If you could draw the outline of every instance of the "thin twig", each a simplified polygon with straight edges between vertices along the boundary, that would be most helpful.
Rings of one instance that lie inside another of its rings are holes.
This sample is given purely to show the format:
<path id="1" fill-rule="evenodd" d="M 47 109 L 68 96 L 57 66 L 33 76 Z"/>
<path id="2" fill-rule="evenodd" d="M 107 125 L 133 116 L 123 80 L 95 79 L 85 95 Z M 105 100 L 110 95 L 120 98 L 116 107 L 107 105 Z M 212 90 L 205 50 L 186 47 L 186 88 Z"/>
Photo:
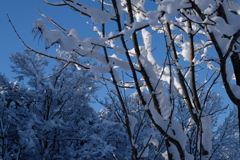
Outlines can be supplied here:
<path id="1" fill-rule="evenodd" d="M 10 23 L 14 31 L 18 37 L 22 42 L 29 50 L 41 55 L 45 56 L 46 57 L 62 61 L 69 63 L 72 63 L 78 65 L 83 68 L 87 70 L 91 69 L 90 68 L 82 64 L 80 64 L 80 63 L 73 60 L 69 60 L 55 56 L 49 55 L 49 54 L 38 51 L 32 48 L 28 45 L 27 44 L 22 38 L 17 31 L 11 20 L 8 15 L 7 13 L 8 20 Z"/>
<path id="2" fill-rule="evenodd" d="M 61 70 L 56 73 L 44 78 L 42 78 L 43 80 L 46 79 L 50 78 L 61 73 L 70 63 L 68 62 Z"/>

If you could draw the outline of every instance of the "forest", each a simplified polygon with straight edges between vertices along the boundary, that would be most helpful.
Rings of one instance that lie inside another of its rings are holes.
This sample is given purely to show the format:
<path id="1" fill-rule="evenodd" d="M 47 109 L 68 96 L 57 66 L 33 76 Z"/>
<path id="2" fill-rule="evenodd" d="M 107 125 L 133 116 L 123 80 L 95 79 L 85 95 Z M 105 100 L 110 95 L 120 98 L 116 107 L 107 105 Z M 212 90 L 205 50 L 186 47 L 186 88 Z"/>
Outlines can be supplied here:
<path id="1" fill-rule="evenodd" d="M 52 54 L 35 49 L 24 40 L 10 16 L 7 17 L 13 31 L 26 49 L 12 54 L 10 58 L 12 71 L 15 75 L 15 81 L 11 81 L 4 75 L 0 73 L 0 159 L 7 160 L 76 160 L 211 160 L 222 160 L 227 159 L 234 160 L 240 158 L 240 56 L 240 2 L 233 0 L 94 0 L 90 1 L 70 0 L 42 0 L 41 3 L 46 3 L 61 12 L 62 6 L 80 14 L 78 19 L 71 19 L 75 22 L 82 21 L 80 28 L 66 28 L 64 20 L 59 22 L 41 12 L 38 19 L 32 23 L 33 35 L 34 40 L 42 39 L 46 50 L 51 50 Z M 224 102 L 223 91 L 228 97 L 230 101 Z M 94 109 L 93 104 L 101 107 L 101 111 Z"/>

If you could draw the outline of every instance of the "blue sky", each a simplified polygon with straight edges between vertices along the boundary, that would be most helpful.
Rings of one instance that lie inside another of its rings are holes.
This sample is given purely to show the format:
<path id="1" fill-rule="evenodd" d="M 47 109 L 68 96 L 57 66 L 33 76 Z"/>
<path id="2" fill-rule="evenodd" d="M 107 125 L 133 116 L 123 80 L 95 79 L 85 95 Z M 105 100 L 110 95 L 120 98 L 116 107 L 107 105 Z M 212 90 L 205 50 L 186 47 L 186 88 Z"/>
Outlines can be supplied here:
<path id="1" fill-rule="evenodd" d="M 1 57 L 0 58 L 0 72 L 4 74 L 10 79 L 13 75 L 9 66 L 10 64 L 9 60 L 9 56 L 13 53 L 19 51 L 23 51 L 25 48 L 21 42 L 19 40 L 11 27 L 9 22 L 8 21 L 6 14 L 10 14 L 9 15 L 23 37 L 25 39 L 28 41 L 31 39 L 31 22 L 39 16 L 37 12 L 36 7 L 37 2 L 36 0 L 30 1 L 32 0 L 25 0 L 21 1 L 15 0 L 13 0 L 8 1 L 4 1 L 0 6 L 0 38 L 0 53 Z"/>

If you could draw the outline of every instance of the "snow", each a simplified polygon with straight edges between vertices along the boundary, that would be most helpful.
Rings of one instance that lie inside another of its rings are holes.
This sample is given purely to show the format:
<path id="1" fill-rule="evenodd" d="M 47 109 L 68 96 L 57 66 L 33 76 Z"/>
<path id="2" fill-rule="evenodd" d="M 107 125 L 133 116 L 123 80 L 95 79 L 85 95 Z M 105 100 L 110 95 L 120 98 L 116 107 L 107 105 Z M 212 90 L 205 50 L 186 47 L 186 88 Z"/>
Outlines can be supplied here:
<path id="1" fill-rule="evenodd" d="M 184 58 L 185 61 L 190 61 L 190 53 L 189 48 L 190 50 L 189 46 L 190 48 L 189 43 L 190 42 L 186 42 L 181 44 L 182 50 L 182 51 L 178 53 L 181 54 Z"/>
<path id="2" fill-rule="evenodd" d="M 128 117 L 130 125 L 131 134 L 133 135 L 134 131 L 134 128 L 135 126 L 138 122 L 136 118 L 132 115 L 128 115 Z"/>
<path id="3" fill-rule="evenodd" d="M 93 23 L 98 24 L 106 23 L 112 18 L 114 17 L 110 14 L 97 8 L 95 8 L 85 5 L 81 6 L 77 6 L 76 8 L 80 10 L 80 11 L 85 13 L 91 16 L 91 19 Z"/>
<path id="4" fill-rule="evenodd" d="M 153 66 L 145 57 L 141 56 L 139 58 L 146 72 L 147 73 L 151 83 L 152 87 L 153 88 L 157 98 L 159 105 L 159 110 L 160 108 L 162 114 L 165 120 L 166 119 L 169 117 L 170 113 L 169 106 L 169 102 L 166 96 L 162 83 L 159 83 L 159 79 L 160 81 L 159 77 L 158 79 L 154 71 Z"/>
<path id="5" fill-rule="evenodd" d="M 207 10 L 210 4 L 213 6 L 215 3 L 216 5 L 216 2 L 212 0 L 208 0 L 208 3 L 204 2 L 206 1 L 199 0 L 195 0 L 195 2 L 202 11 L 206 10 L 206 8 Z"/>
<path id="6" fill-rule="evenodd" d="M 233 78 L 233 72 L 229 62 L 226 62 L 226 71 L 227 77 L 226 77 L 228 82 L 230 83 L 230 82 Z"/>
<path id="7" fill-rule="evenodd" d="M 165 159 L 163 160 L 168 160 L 168 152 L 166 151 L 162 153 L 161 152 L 161 156 Z"/>
<path id="8" fill-rule="evenodd" d="M 240 18 L 236 15 L 229 12 L 225 12 L 226 14 L 227 20 L 228 18 L 228 23 L 221 17 L 220 17 L 215 14 L 214 14 L 208 18 L 210 18 L 212 22 L 216 22 L 215 23 L 214 25 L 208 25 L 208 28 L 210 32 L 214 33 L 215 37 L 216 35 L 216 40 L 217 40 L 219 44 L 218 44 L 221 49 L 223 54 L 225 54 L 228 49 L 228 46 L 230 45 L 225 45 L 230 43 L 228 42 L 232 41 L 227 38 L 224 38 L 223 35 L 230 36 L 231 36 L 237 32 L 240 28 L 240 24 L 235 20 Z M 224 3 L 223 5 L 228 5 L 224 0 L 223 4 Z"/>
<path id="9" fill-rule="evenodd" d="M 68 36 L 71 36 L 77 38 L 78 36 L 77 30 L 73 28 L 73 29 L 70 30 L 68 34 Z"/>
<path id="10" fill-rule="evenodd" d="M 125 48 L 124 47 L 120 47 L 116 46 L 112 49 L 115 51 L 119 54 L 122 54 L 126 52 Z"/>
<path id="11" fill-rule="evenodd" d="M 42 19 L 37 19 L 32 25 L 33 30 L 34 29 L 37 29 L 39 26 L 41 28 L 44 24 L 44 20 Z"/>
<path id="12" fill-rule="evenodd" d="M 109 67 L 105 67 L 97 66 L 92 65 L 91 67 L 90 65 L 90 71 L 93 72 L 104 74 L 109 73 L 110 70 Z"/>
<path id="13" fill-rule="evenodd" d="M 170 16 L 174 16 L 174 15 L 178 14 L 178 10 L 180 6 L 179 7 L 179 2 L 181 1 L 176 2 L 175 0 L 164 0 L 166 1 L 162 1 L 161 4 L 161 6 L 160 4 L 158 10 L 164 11 L 170 15 Z"/>
<path id="14" fill-rule="evenodd" d="M 94 76 L 95 80 L 98 81 L 100 80 L 100 75 L 97 73 L 95 73 Z"/>
<path id="15" fill-rule="evenodd" d="M 178 94 L 183 95 L 183 90 L 179 81 L 176 77 L 175 75 L 172 79 L 173 81 L 174 86 L 176 89 L 178 93 Z M 188 76 L 186 73 L 185 77 Z M 189 73 L 189 72 L 188 71 L 188 73 Z"/>
<path id="16" fill-rule="evenodd" d="M 50 30 L 46 27 L 43 19 L 39 19 L 35 21 L 32 26 L 34 29 L 41 28 L 41 29 L 43 36 L 47 41 L 50 45 L 58 41 L 61 37 L 62 32 L 59 30 Z"/>
<path id="17" fill-rule="evenodd" d="M 158 114 L 158 113 L 155 109 L 153 105 L 153 101 L 152 103 L 151 101 L 147 109 L 149 109 L 150 112 L 152 116 L 155 123 L 160 126 L 163 130 L 167 132 L 168 135 L 174 139 L 175 139 L 179 142 L 183 149 L 184 148 L 185 148 L 186 143 L 187 139 L 187 137 L 184 133 L 182 129 L 182 127 L 179 123 L 174 120 L 171 120 L 171 124 L 173 124 L 169 126 L 169 118 L 168 120 L 164 120 L 162 116 Z M 148 99 L 148 96 L 144 94 L 144 98 L 147 99 Z M 173 130 L 174 132 L 174 133 L 172 132 Z"/>
<path id="18" fill-rule="evenodd" d="M 121 6 L 122 0 L 117 0 L 116 3 L 117 3 L 118 11 L 120 18 L 122 15 L 122 4 Z M 124 5 L 123 4 L 123 6 L 124 6 Z"/>
<path id="19" fill-rule="evenodd" d="M 153 138 L 151 138 L 150 143 L 151 143 L 156 147 L 158 147 L 159 143 L 157 139 Z"/>
<path id="20" fill-rule="evenodd" d="M 59 42 L 61 46 L 62 49 L 66 51 L 70 51 L 74 50 L 78 48 L 80 44 L 79 40 L 77 38 L 73 37 L 69 36 L 71 37 L 62 37 L 58 40 L 61 42 Z"/>
<path id="21" fill-rule="evenodd" d="M 172 125 L 171 123 L 171 128 L 174 128 L 175 132 L 179 132 L 176 134 L 176 138 L 180 143 L 181 144 L 183 145 L 184 144 L 187 142 L 187 137 L 182 129 L 182 126 L 179 124 L 180 123 L 174 120 L 171 121 Z"/>
<path id="22" fill-rule="evenodd" d="M 172 152 L 173 158 L 172 156 L 173 160 L 180 160 L 180 156 L 178 153 L 177 155 L 178 151 L 175 145 L 174 145 L 170 142 L 169 141 L 170 145 L 169 150 L 171 154 Z M 190 159 L 189 158 L 189 160 L 190 160 Z"/>
<path id="23" fill-rule="evenodd" d="M 129 71 L 130 69 L 129 63 L 120 59 L 119 59 L 115 57 L 109 57 L 110 63 L 116 66 L 113 67 L 116 68 L 120 68 L 124 70 L 125 71 Z"/>
<path id="24" fill-rule="evenodd" d="M 216 10 L 215 6 L 212 5 L 212 4 L 208 4 L 210 5 L 205 9 L 203 13 L 206 15 L 210 15 L 211 14 Z"/>
<path id="25" fill-rule="evenodd" d="M 158 24 L 158 18 L 161 17 L 161 12 L 157 11 L 148 11 L 146 14 L 147 19 L 148 17 L 149 25 L 150 25 L 154 26 Z"/>
<path id="26" fill-rule="evenodd" d="M 239 86 L 235 84 L 229 83 L 231 90 L 235 96 L 236 98 L 240 99 L 240 86 Z"/>
<path id="27" fill-rule="evenodd" d="M 117 83 L 119 83 L 121 81 L 119 75 L 120 75 L 118 71 L 114 69 L 113 71 L 113 75 Z"/>
<path id="28" fill-rule="evenodd" d="M 148 52 L 146 53 L 151 53 L 151 49 L 152 50 L 151 48 L 152 44 L 151 40 L 152 42 L 151 38 L 152 40 L 152 37 L 150 33 L 145 29 L 142 29 L 142 33 L 145 50 Z"/>
<path id="29" fill-rule="evenodd" d="M 205 117 L 201 117 L 202 129 L 202 143 L 205 150 L 208 151 L 209 155 L 211 155 L 212 143 L 212 126 L 211 117 L 209 116 L 203 116 Z"/>
<path id="30" fill-rule="evenodd" d="M 179 13 L 179 9 L 181 8 L 185 8 L 190 7 L 190 2 L 189 4 L 187 0 L 176 1 L 174 0 L 163 0 L 165 1 L 161 1 L 159 6 L 158 10 L 164 11 L 170 16 L 174 16 L 178 14 Z"/>

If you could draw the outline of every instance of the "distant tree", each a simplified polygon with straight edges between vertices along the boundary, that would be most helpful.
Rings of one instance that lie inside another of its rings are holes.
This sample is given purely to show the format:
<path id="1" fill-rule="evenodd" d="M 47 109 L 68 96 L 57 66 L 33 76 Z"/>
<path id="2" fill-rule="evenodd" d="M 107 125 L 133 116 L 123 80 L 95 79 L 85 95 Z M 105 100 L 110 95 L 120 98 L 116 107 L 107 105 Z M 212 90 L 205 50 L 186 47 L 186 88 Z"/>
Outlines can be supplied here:
<path id="1" fill-rule="evenodd" d="M 13 71 L 17 74 L 17 79 L 22 80 L 25 78 L 30 88 L 18 87 L 17 83 L 13 85 L 8 83 L 1 74 L 1 84 L 0 88 L 2 101 L 1 106 L 2 113 L 1 122 L 1 151 L 3 159 L 9 159 L 10 156 L 16 156 L 21 159 L 101 159 L 111 152 L 112 148 L 101 139 L 99 135 L 103 134 L 104 126 L 100 124 L 96 112 L 87 104 L 91 101 L 90 96 L 95 93 L 97 88 L 93 76 L 85 71 L 78 71 L 74 65 L 67 65 L 63 62 L 59 61 L 53 68 L 53 74 L 46 78 L 44 72 L 44 67 L 49 63 L 42 57 L 28 51 L 24 53 L 15 53 L 11 57 Z"/>
<path id="2" fill-rule="evenodd" d="M 211 91 L 210 91 L 208 99 L 206 99 L 206 105 L 204 109 L 205 113 L 210 116 L 212 120 L 211 125 L 213 136 L 212 134 L 212 138 L 213 148 L 209 159 L 233 159 L 238 156 L 240 150 L 238 148 L 238 135 L 237 122 L 236 120 L 237 116 L 236 107 L 228 114 L 226 114 L 228 106 L 223 106 L 223 97 L 220 95 Z M 133 131 L 135 136 L 134 139 L 138 150 L 141 150 L 145 147 L 148 151 L 147 159 L 163 159 L 167 156 L 165 138 L 157 133 L 157 130 L 152 124 L 150 119 L 147 114 L 141 113 L 145 111 L 143 106 L 139 106 L 136 100 L 132 97 L 127 99 L 126 100 L 129 107 L 128 110 L 130 115 L 136 118 L 141 123 L 137 123 L 134 127 Z M 101 101 L 100 103 L 108 109 L 100 111 L 100 117 L 104 123 L 108 124 L 111 134 L 106 137 L 106 143 L 110 138 L 111 142 L 111 145 L 116 148 L 113 152 L 118 159 L 130 159 L 131 155 L 131 146 L 128 141 L 128 140 L 120 136 L 127 137 L 127 133 L 128 132 L 124 131 L 126 127 L 124 116 L 122 115 L 122 111 L 115 98 L 115 104 L 110 100 Z M 194 124 L 191 115 L 186 107 L 186 105 L 182 99 L 179 97 L 175 99 L 175 104 L 174 119 L 181 124 L 183 129 L 186 133 L 188 138 L 186 148 L 187 152 L 194 154 L 194 157 L 199 158 L 200 154 L 197 148 L 198 143 L 197 142 L 199 137 L 198 130 Z M 204 101 L 205 94 L 202 94 L 201 101 Z M 222 118 L 224 113 L 226 116 L 225 120 Z M 149 143 L 146 143 L 146 140 L 149 140 Z M 112 129 L 111 126 L 115 126 Z M 142 145 L 145 144 L 146 146 Z"/>
<path id="3" fill-rule="evenodd" d="M 237 107 L 235 106 L 234 108 L 230 110 L 230 112 L 224 120 L 222 124 L 213 132 L 213 137 L 214 137 L 213 141 L 213 145 L 212 154 L 210 157 L 210 159 L 214 160 L 215 159 L 236 159 L 236 157 L 239 157 L 240 150 L 239 145 L 238 138 L 239 140 L 238 124 L 236 121 L 236 120 L 238 116 Z"/>
<path id="4" fill-rule="evenodd" d="M 19 88 L 18 83 L 13 83 L 8 81 L 6 77 L 4 75 L 0 74 L 0 154 L 0 159 L 18 159 L 19 157 L 19 152 L 20 152 L 22 148 L 20 144 L 19 145 L 19 140 L 20 138 L 17 133 L 17 127 L 15 123 L 13 122 L 16 118 L 14 112 L 11 112 L 21 105 L 24 105 L 24 97 L 23 99 L 24 93 L 25 91 Z M 19 112 L 21 112 L 21 108 L 20 107 Z"/>
<path id="5" fill-rule="evenodd" d="M 152 159 L 159 158 L 161 149 L 165 148 L 164 143 L 158 144 L 162 141 L 164 141 L 163 137 L 157 133 L 157 130 L 153 126 L 150 119 L 146 113 L 144 108 L 138 104 L 138 100 L 133 97 L 131 98 L 126 98 L 125 100 L 128 106 L 128 113 L 129 117 L 132 121 L 131 128 L 131 132 L 133 136 L 132 139 L 134 141 L 136 148 L 139 152 L 139 156 L 143 158 Z M 100 102 L 106 109 L 100 110 L 100 116 L 102 123 L 105 123 L 108 128 L 106 131 L 109 134 L 105 137 L 105 141 L 109 143 L 116 149 L 112 151 L 117 159 L 131 159 L 133 151 L 132 151 L 132 146 L 130 142 L 128 132 L 126 131 L 127 127 L 125 122 L 126 122 L 123 112 L 116 98 L 113 103 L 113 101 L 108 99 Z M 135 123 L 139 121 L 141 123 Z"/>
<path id="6" fill-rule="evenodd" d="M 210 91 L 208 98 L 206 101 L 206 105 L 204 109 L 204 112 L 211 117 L 212 121 L 210 125 L 212 129 L 212 142 L 213 148 L 209 159 L 234 159 L 234 157 L 238 156 L 240 150 L 238 146 L 238 137 L 237 120 L 236 122 L 237 117 L 236 106 L 228 113 L 226 113 L 228 106 L 223 106 L 223 98 L 221 95 L 217 94 L 212 91 Z M 197 142 L 199 137 L 197 132 L 199 132 L 194 124 L 190 114 L 181 98 L 179 98 L 176 103 L 177 104 L 176 111 L 174 114 L 177 121 L 181 124 L 184 131 L 187 132 L 188 140 L 186 149 L 191 153 L 195 154 L 195 157 L 199 157 L 199 153 L 196 149 L 198 144 Z M 227 115 L 224 120 L 223 115 Z M 201 98 L 201 102 L 205 100 Z M 202 96 L 204 97 L 204 93 Z"/>

